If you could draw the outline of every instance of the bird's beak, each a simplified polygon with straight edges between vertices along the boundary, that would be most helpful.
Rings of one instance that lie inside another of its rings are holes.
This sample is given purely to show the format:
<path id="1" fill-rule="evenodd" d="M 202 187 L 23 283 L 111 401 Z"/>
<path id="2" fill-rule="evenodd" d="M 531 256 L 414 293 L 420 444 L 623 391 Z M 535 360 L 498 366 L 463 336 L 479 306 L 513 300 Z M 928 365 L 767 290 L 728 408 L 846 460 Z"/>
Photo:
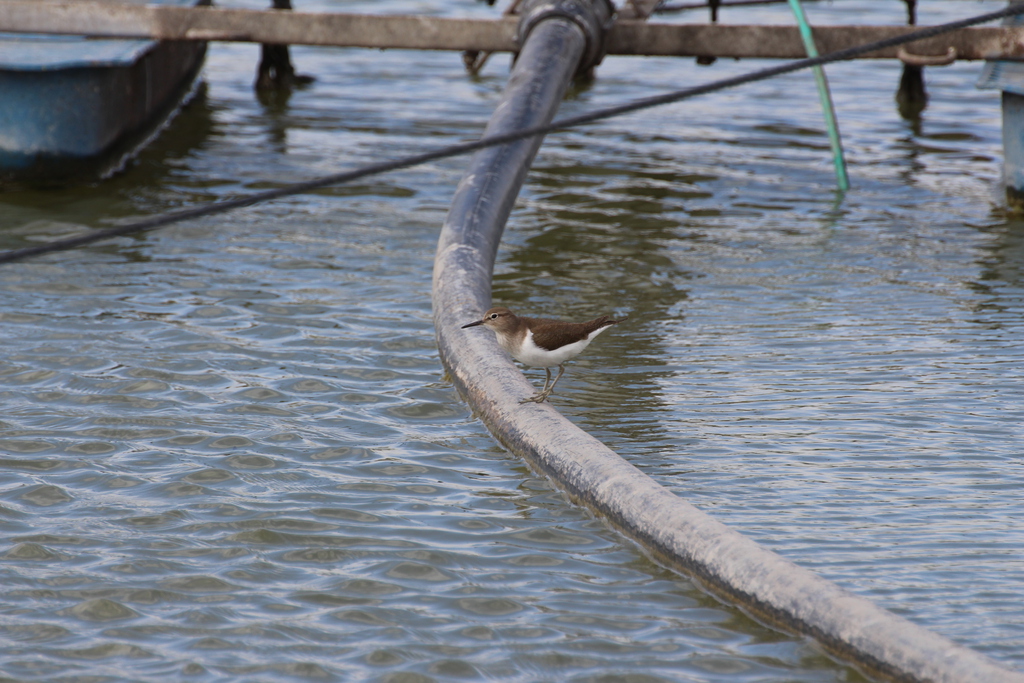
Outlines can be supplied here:
<path id="1" fill-rule="evenodd" d="M 465 329 L 471 327 L 478 326 L 484 324 L 484 320 L 483 319 L 463 325 L 461 329 Z"/>

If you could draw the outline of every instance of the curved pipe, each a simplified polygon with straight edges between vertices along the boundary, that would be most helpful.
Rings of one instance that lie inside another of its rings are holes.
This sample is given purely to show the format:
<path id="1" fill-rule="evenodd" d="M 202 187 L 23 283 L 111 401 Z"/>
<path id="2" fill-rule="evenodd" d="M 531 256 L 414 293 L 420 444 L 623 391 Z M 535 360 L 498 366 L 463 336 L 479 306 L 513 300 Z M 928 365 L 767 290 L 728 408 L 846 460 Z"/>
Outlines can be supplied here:
<path id="1" fill-rule="evenodd" d="M 459 328 L 491 306 L 491 276 L 503 227 L 541 140 L 534 138 L 477 152 L 458 187 L 438 243 L 433 280 L 434 321 L 441 359 L 459 392 L 502 444 L 554 480 L 565 490 L 669 566 L 697 579 L 703 586 L 772 626 L 812 637 L 828 651 L 880 678 L 897 681 L 947 683 L 1024 683 L 1024 675 L 1008 671 L 983 656 L 882 609 L 763 548 L 686 503 L 567 420 L 548 404 L 518 404 L 535 391 L 490 334 L 468 334 Z M 485 134 L 491 135 L 550 122 L 586 45 L 581 28 L 562 18 L 550 18 L 540 23 L 528 36 Z"/>

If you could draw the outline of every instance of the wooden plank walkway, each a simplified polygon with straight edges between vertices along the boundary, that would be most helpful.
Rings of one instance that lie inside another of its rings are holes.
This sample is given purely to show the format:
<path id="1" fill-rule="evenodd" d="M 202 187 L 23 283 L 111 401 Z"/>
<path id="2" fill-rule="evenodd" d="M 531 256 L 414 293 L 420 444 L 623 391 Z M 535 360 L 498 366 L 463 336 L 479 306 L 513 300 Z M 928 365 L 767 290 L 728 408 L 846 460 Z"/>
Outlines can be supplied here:
<path id="1" fill-rule="evenodd" d="M 4 0 L 0 2 L 0 31 L 91 35 L 101 37 L 149 38 L 177 40 L 209 40 L 345 47 L 504 52 L 516 51 L 517 16 L 485 20 L 418 16 L 321 13 L 131 5 L 96 2 L 51 2 L 43 0 Z M 630 55 L 739 58 L 803 58 L 806 54 L 796 27 L 782 26 L 699 24 L 664 24 L 632 19 L 618 21 L 608 33 L 608 55 Z M 943 56 L 953 47 L 959 60 L 972 60 L 1024 58 L 1024 28 L 986 27 L 964 29 L 911 44 L 907 51 L 918 55 Z M 820 26 L 813 30 L 821 54 L 911 32 L 922 27 L 898 26 Z M 897 58 L 897 48 L 864 55 L 868 58 Z"/>

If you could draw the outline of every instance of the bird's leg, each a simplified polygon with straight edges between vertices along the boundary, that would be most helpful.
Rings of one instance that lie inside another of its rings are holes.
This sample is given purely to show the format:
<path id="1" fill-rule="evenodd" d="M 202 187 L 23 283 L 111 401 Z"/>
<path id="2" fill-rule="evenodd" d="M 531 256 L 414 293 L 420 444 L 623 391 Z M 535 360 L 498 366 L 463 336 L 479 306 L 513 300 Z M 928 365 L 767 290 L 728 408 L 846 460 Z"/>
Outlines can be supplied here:
<path id="1" fill-rule="evenodd" d="M 544 387 L 540 393 L 544 393 L 548 389 L 548 385 L 551 380 L 550 368 L 545 368 L 546 376 Z"/>
<path id="2" fill-rule="evenodd" d="M 559 371 L 557 375 L 549 388 L 546 388 L 546 394 L 550 394 L 553 390 L 556 383 L 561 377 L 564 372 L 564 366 L 560 364 L 559 367 Z"/>
<path id="3" fill-rule="evenodd" d="M 522 400 L 520 403 L 531 402 L 540 403 L 547 399 L 553 390 L 553 388 L 564 372 L 564 366 L 559 365 L 559 371 L 553 382 L 552 381 L 549 387 L 547 380 L 550 379 L 550 369 L 545 368 L 547 374 L 544 389 L 540 392 L 531 397 Z"/>

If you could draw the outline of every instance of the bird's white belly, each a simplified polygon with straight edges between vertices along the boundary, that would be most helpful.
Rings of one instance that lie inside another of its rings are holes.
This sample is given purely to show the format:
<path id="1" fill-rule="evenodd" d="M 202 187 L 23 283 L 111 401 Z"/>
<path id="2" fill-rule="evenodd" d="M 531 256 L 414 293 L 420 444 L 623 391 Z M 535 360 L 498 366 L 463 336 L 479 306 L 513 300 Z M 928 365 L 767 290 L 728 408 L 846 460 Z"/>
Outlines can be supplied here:
<path id="1" fill-rule="evenodd" d="M 581 353 L 603 328 L 584 339 L 561 347 L 553 351 L 543 349 L 534 343 L 532 333 L 528 332 L 518 353 L 512 354 L 516 359 L 528 366 L 535 367 L 553 367 L 561 364 Z"/>

